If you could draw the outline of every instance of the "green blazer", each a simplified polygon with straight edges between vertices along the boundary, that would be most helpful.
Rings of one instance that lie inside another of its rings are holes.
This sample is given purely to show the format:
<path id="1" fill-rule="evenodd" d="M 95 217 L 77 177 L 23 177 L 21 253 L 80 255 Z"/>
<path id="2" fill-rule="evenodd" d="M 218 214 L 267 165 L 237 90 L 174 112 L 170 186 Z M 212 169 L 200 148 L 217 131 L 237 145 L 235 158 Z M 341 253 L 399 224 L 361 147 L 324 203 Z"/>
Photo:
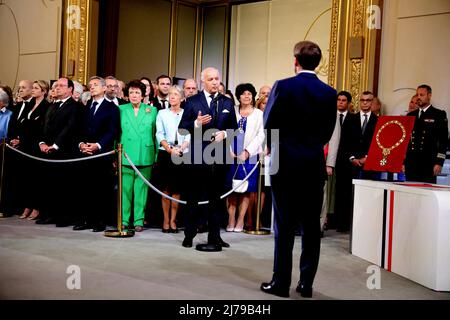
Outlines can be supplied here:
<path id="1" fill-rule="evenodd" d="M 120 143 L 123 145 L 123 149 L 127 154 L 135 165 L 140 166 L 152 165 L 156 161 L 158 147 L 156 145 L 156 125 L 157 109 L 158 108 L 141 103 L 137 117 L 135 116 L 132 104 L 119 105 L 121 122 L 121 139 Z M 124 165 L 129 165 L 128 161 L 123 156 L 122 160 Z"/>

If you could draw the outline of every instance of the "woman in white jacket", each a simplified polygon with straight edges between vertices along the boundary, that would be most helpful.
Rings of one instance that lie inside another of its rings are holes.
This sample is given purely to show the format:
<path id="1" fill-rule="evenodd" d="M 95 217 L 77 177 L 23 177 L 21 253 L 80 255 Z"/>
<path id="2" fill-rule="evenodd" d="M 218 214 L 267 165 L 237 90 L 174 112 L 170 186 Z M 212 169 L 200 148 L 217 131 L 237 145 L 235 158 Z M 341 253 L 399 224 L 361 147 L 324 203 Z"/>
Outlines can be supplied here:
<path id="1" fill-rule="evenodd" d="M 256 91 L 253 85 L 247 83 L 236 86 L 236 97 L 239 102 L 236 112 L 238 127 L 238 131 L 232 147 L 233 149 L 233 155 L 236 159 L 235 163 L 231 166 L 228 181 L 231 187 L 233 180 L 243 180 L 248 173 L 252 170 L 257 163 L 258 156 L 262 151 L 262 147 L 265 137 L 263 122 L 263 112 L 255 107 L 255 101 Z M 245 192 L 233 192 L 227 199 L 227 208 L 229 216 L 227 231 L 242 232 L 244 228 L 244 219 L 251 200 L 257 192 L 257 187 L 259 171 L 257 168 L 248 180 L 248 186 Z M 238 207 L 238 217 L 236 221 L 236 213 Z"/>

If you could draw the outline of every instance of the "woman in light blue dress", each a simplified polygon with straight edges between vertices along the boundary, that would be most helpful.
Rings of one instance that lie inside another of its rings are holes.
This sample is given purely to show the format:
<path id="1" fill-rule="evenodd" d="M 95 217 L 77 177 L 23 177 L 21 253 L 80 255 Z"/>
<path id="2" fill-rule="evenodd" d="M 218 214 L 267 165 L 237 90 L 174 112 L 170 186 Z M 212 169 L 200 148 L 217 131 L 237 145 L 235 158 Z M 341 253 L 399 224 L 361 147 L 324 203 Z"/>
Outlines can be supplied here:
<path id="1" fill-rule="evenodd" d="M 158 186 L 164 193 L 171 196 L 176 199 L 180 199 L 180 187 L 182 183 L 181 172 L 181 165 L 177 165 L 173 163 L 172 158 L 180 156 L 186 151 L 189 144 L 190 135 L 183 136 L 178 133 L 178 126 L 181 120 L 183 113 L 181 106 L 181 102 L 184 96 L 183 90 L 179 86 L 175 85 L 169 89 L 168 93 L 170 108 L 160 110 L 157 115 L 156 124 L 157 129 L 156 136 L 159 147 L 158 160 L 158 170 L 159 172 L 157 180 Z M 162 196 L 162 206 L 164 218 L 162 229 L 162 233 L 178 233 L 176 218 L 179 204 Z"/>

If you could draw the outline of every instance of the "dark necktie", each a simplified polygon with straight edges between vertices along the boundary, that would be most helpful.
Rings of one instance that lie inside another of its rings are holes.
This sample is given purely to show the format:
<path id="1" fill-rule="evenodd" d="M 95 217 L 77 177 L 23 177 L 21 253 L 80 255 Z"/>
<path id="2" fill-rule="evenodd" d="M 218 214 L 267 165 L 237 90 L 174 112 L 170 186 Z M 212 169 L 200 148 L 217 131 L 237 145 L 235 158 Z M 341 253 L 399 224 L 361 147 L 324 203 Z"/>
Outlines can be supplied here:
<path id="1" fill-rule="evenodd" d="M 421 119 L 423 115 L 424 111 L 421 109 L 420 108 L 419 115 L 419 119 Z"/>
<path id="2" fill-rule="evenodd" d="M 343 124 L 344 117 L 343 113 L 340 113 L 339 116 L 339 120 L 341 128 Z"/>
<path id="3" fill-rule="evenodd" d="M 166 109 L 166 101 L 168 101 L 164 99 L 160 101 L 162 102 L 161 103 L 162 109 Z"/>
<path id="4" fill-rule="evenodd" d="M 90 112 L 90 117 L 93 118 L 95 114 L 97 104 L 99 103 L 95 101 L 93 101 L 92 105 L 91 103 Z"/>
<path id="5" fill-rule="evenodd" d="M 48 113 L 47 114 L 48 120 L 52 120 L 55 116 L 57 112 L 60 108 L 59 109 L 60 105 L 61 107 L 62 101 L 56 101 L 52 104 L 51 108 L 48 109 Z"/>
<path id="6" fill-rule="evenodd" d="M 365 132 L 368 120 L 368 118 L 367 114 L 364 114 L 364 118 L 365 118 L 363 122 L 362 129 L 361 131 L 363 135 L 364 133 Z"/>
<path id="7" fill-rule="evenodd" d="M 212 99 L 210 105 L 210 110 L 212 118 L 213 118 L 214 124 L 215 126 L 215 123 L 217 115 L 218 110 L 217 98 L 214 98 L 214 94 L 211 94 L 210 97 Z"/>

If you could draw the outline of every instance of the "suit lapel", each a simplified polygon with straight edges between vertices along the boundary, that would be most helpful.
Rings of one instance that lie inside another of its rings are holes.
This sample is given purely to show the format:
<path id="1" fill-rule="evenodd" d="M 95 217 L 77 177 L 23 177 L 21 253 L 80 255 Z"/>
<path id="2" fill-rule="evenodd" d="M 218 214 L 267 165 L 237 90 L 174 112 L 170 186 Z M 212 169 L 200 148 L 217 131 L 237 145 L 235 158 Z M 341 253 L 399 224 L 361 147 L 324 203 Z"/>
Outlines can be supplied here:
<path id="1" fill-rule="evenodd" d="M 107 102 L 106 103 L 106 99 L 105 98 L 99 106 L 95 113 L 94 118 L 94 119 L 100 115 L 103 111 L 105 107 Z"/>
<path id="2" fill-rule="evenodd" d="M 202 108 L 202 114 L 211 114 L 210 109 L 207 102 L 205 94 L 205 90 L 204 92 L 203 90 L 199 97 L 200 99 L 201 104 Z M 206 94 L 208 94 L 207 92 Z"/>
<path id="3" fill-rule="evenodd" d="M 144 119 L 146 115 L 145 108 L 147 107 L 142 103 L 141 102 L 137 118 L 137 127 L 138 129 L 140 125 Z M 148 108 L 150 108 L 149 106 Z"/>
<path id="4" fill-rule="evenodd" d="M 218 112 L 220 113 L 216 116 L 220 116 L 220 115 L 223 111 L 224 107 L 222 106 L 224 106 L 224 102 L 225 96 L 219 93 L 218 100 L 217 99 L 218 107 Z"/>
<path id="5" fill-rule="evenodd" d="M 131 106 L 126 112 L 127 115 L 130 121 L 130 123 L 132 127 L 136 133 L 136 134 L 139 132 L 138 127 L 138 122 L 139 114 L 141 110 L 139 109 L 138 117 L 137 118 L 134 114 L 134 110 L 132 106 L 131 104 Z"/>

